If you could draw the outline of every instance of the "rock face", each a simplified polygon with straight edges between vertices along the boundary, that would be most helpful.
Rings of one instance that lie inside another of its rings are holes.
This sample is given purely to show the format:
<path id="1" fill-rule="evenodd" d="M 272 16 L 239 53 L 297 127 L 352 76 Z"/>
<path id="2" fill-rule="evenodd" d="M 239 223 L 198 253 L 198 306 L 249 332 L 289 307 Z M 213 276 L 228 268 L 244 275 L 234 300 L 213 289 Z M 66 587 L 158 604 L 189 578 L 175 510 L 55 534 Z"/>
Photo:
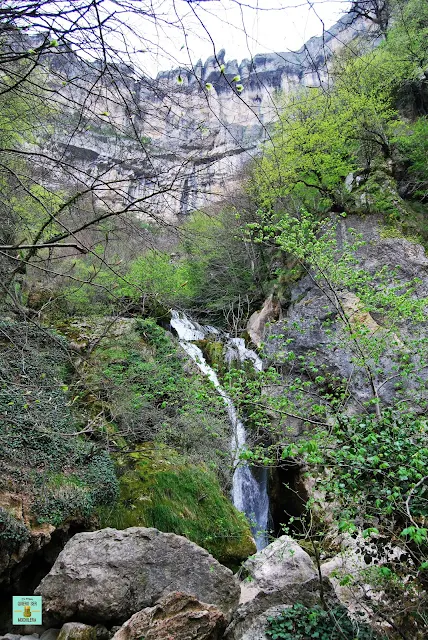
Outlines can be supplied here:
<path id="1" fill-rule="evenodd" d="M 200 602 L 192 596 L 178 592 L 173 592 L 160 600 L 154 607 L 145 609 L 134 614 L 113 637 L 113 640 L 152 640 L 196 640 L 220 640 L 226 627 L 226 620 L 223 614 L 216 606 Z"/>
<path id="2" fill-rule="evenodd" d="M 239 586 L 231 571 L 218 563 L 209 553 L 183 537 L 146 528 L 134 527 L 125 530 L 105 529 L 94 532 L 77 534 L 67 544 L 58 557 L 51 571 L 41 582 L 35 593 L 43 596 L 45 617 L 50 621 L 67 621 L 72 619 L 84 622 L 109 624 L 122 623 L 134 613 L 154 604 L 161 597 L 175 591 L 183 591 L 205 602 L 217 605 L 228 619 L 237 606 L 239 599 Z"/>
<path id="3" fill-rule="evenodd" d="M 240 640 L 268 640 L 268 636 L 266 634 L 267 621 L 269 617 L 277 617 L 286 609 L 291 605 L 277 605 L 272 607 L 271 607 L 253 619 L 250 627 L 239 636 Z"/>
<path id="4" fill-rule="evenodd" d="M 300 280 L 291 290 L 291 302 L 282 319 L 269 327 L 265 350 L 269 363 L 287 370 L 288 354 L 294 352 L 294 370 L 305 376 L 304 369 L 299 370 L 299 359 L 309 356 L 322 375 L 334 385 L 337 380 L 347 380 L 347 397 L 343 409 L 350 414 L 361 412 L 362 405 L 373 398 L 371 386 L 362 366 L 356 366 L 352 343 L 344 334 L 339 316 L 338 305 L 325 288 L 319 287 L 312 276 L 308 275 Z M 395 282 L 391 274 L 390 284 L 405 283 L 417 278 L 413 295 L 422 298 L 428 295 L 428 259 L 422 246 L 403 237 L 390 237 L 380 216 L 373 215 L 367 216 L 351 215 L 337 223 L 337 237 L 339 249 L 346 242 L 353 244 L 352 228 L 366 243 L 355 252 L 359 267 L 373 275 L 382 272 L 389 275 L 396 271 Z M 379 364 L 380 372 L 376 381 L 379 398 L 387 405 L 397 397 L 395 369 L 398 350 L 394 341 L 394 336 L 390 335 Z M 352 323 L 355 318 L 362 322 L 368 333 L 383 336 L 383 319 L 380 314 L 372 315 L 362 310 L 357 296 L 343 287 L 337 291 L 341 307 Z M 425 326 L 413 324 L 408 320 L 400 326 L 401 337 L 415 340 L 427 330 Z M 295 424 L 295 437 L 300 435 L 302 424 Z M 421 369 L 420 378 L 427 378 L 427 369 Z M 412 388 L 410 384 L 407 390 L 411 399 Z M 421 395 L 426 394 L 426 390 L 421 389 Z"/>
<path id="5" fill-rule="evenodd" d="M 221 200 L 228 193 L 235 193 L 240 171 L 255 155 L 259 144 L 267 135 L 269 125 L 278 118 L 279 108 L 277 98 L 279 92 L 289 92 L 294 86 L 317 86 L 326 79 L 326 64 L 335 50 L 349 42 L 368 28 L 366 22 L 348 14 L 319 37 L 312 38 L 299 51 L 257 55 L 241 62 L 225 60 L 225 50 L 203 63 L 199 61 L 191 70 L 181 69 L 160 73 L 157 78 L 142 77 L 126 65 L 116 65 L 101 77 L 95 64 L 89 66 L 68 49 L 58 53 L 50 58 L 50 87 L 54 86 L 59 101 L 65 109 L 63 133 L 58 129 L 54 139 L 42 144 L 52 161 L 50 182 L 52 186 L 72 187 L 74 179 L 84 183 L 98 175 L 104 176 L 98 192 L 107 205 L 122 205 L 121 196 L 126 202 L 139 201 L 152 210 L 162 212 L 162 218 L 176 221 L 177 216 Z M 69 176 L 60 174 L 55 159 L 62 157 L 74 168 Z M 238 74 L 243 88 L 240 92 L 234 79 Z M 76 127 L 70 137 L 69 122 L 76 122 Z M 105 186 L 104 182 L 116 182 L 117 188 Z M 79 113 L 83 105 L 84 118 L 80 118 Z M 49 170 L 45 159 L 43 170 Z"/>
<path id="6" fill-rule="evenodd" d="M 255 311 L 249 318 L 247 326 L 247 331 L 253 343 L 259 348 L 261 345 L 265 336 L 266 324 L 278 320 L 281 312 L 279 301 L 275 299 L 273 295 L 270 295 L 265 301 L 261 310 L 259 311 Z"/>

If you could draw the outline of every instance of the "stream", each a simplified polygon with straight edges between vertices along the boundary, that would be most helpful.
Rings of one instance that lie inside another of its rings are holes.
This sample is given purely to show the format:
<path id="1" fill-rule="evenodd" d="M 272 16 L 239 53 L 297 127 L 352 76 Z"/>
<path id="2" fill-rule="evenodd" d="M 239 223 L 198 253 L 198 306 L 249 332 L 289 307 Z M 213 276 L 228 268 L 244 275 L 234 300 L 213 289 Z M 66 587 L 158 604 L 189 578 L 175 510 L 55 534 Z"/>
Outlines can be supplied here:
<path id="1" fill-rule="evenodd" d="M 258 550 L 262 549 L 268 545 L 267 531 L 269 514 L 269 501 L 267 489 L 267 469 L 251 467 L 248 463 L 239 460 L 241 451 L 246 448 L 246 431 L 243 422 L 238 418 L 237 413 L 232 401 L 222 387 L 215 372 L 208 364 L 201 350 L 194 342 L 214 335 L 218 336 L 218 340 L 224 343 L 226 352 L 225 356 L 228 363 L 238 359 L 241 363 L 249 359 L 257 370 L 262 370 L 262 361 L 254 351 L 247 349 L 243 338 L 231 338 L 225 333 L 212 326 L 203 326 L 191 320 L 181 312 L 172 311 L 170 324 L 177 334 L 179 338 L 181 346 L 198 367 L 212 382 L 223 399 L 226 406 L 232 430 L 231 449 L 233 456 L 235 471 L 233 477 L 232 500 L 235 507 L 247 516 Z"/>

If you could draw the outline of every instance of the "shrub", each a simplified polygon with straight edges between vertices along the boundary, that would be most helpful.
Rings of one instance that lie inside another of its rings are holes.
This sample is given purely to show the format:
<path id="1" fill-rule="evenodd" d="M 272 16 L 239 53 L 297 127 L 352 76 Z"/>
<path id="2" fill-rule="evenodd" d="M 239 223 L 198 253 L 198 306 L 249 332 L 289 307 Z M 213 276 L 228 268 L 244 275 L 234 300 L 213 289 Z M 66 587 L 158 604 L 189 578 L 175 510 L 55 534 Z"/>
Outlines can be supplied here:
<path id="1" fill-rule="evenodd" d="M 295 604 L 281 613 L 278 617 L 269 617 L 266 635 L 274 640 L 381 640 L 380 636 L 372 629 L 368 625 L 351 620 L 348 615 L 345 608 L 339 607 L 326 611 L 318 606 L 308 608 L 300 604 Z"/>

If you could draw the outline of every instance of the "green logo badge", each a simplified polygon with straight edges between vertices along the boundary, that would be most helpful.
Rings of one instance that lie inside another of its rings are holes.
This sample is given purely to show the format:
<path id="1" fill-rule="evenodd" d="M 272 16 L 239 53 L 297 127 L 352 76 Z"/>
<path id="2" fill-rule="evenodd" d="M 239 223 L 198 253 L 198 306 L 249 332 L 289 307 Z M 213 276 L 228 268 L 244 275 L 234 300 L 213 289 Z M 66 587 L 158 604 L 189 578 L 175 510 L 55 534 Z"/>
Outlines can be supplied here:
<path id="1" fill-rule="evenodd" d="M 12 605 L 13 613 L 13 625 L 23 625 L 27 624 L 34 625 L 42 625 L 42 596 L 13 596 L 13 601 Z"/>

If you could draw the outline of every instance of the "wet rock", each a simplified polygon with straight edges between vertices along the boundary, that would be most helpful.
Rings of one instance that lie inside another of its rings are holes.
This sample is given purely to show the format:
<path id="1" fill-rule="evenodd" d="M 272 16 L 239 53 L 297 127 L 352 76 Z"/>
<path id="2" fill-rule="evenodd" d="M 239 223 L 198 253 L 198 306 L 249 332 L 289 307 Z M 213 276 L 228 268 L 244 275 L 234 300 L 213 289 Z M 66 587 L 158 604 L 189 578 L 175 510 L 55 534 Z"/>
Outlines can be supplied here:
<path id="1" fill-rule="evenodd" d="M 182 591 L 194 596 L 201 601 L 217 605 L 229 620 L 239 603 L 239 586 L 231 571 L 218 563 L 208 552 L 181 536 L 169 533 L 164 533 L 152 528 L 133 527 L 122 531 L 108 528 L 99 531 L 76 534 L 67 544 L 58 557 L 51 571 L 42 581 L 35 592 L 43 597 L 45 618 L 64 621 L 73 620 L 92 623 L 123 623 L 136 612 L 150 606 L 172 591 Z"/>
<path id="2" fill-rule="evenodd" d="M 216 606 L 200 602 L 192 596 L 178 592 L 174 592 L 161 599 L 154 607 L 145 609 L 133 615 L 114 636 L 113 640 L 138 640 L 142 638 L 146 640 L 190 640 L 220 640 L 226 627 L 226 620 L 223 614 Z"/>

